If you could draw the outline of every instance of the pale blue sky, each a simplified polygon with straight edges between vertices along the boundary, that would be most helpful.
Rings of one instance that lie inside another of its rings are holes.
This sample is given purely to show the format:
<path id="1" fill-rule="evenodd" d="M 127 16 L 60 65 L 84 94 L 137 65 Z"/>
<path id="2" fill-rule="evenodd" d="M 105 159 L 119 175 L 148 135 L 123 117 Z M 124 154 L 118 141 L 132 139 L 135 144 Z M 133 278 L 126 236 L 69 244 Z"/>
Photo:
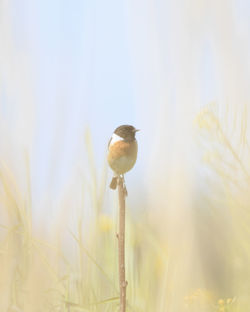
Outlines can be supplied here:
<path id="1" fill-rule="evenodd" d="M 76 163 L 83 152 L 84 145 L 83 134 L 88 126 L 91 130 L 97 164 L 100 169 L 107 143 L 114 128 L 123 123 L 132 124 L 141 129 L 139 161 L 135 170 L 129 174 L 131 181 L 138 182 L 139 173 L 145 171 L 149 156 L 150 142 L 155 142 L 165 100 L 171 103 L 170 116 L 167 117 L 173 130 L 166 135 L 173 136 L 177 111 L 176 104 L 176 97 L 183 92 L 180 82 L 187 73 L 195 73 L 193 79 L 197 89 L 197 104 L 201 107 L 211 101 L 220 99 L 221 80 L 218 76 L 218 64 L 220 49 L 215 27 L 219 22 L 222 29 L 232 22 L 236 49 L 239 43 L 245 42 L 245 52 L 249 51 L 249 0 L 232 1 L 232 7 L 227 2 L 225 16 L 218 16 L 224 9 L 217 9 L 216 3 L 205 2 L 190 8 L 185 1 L 144 1 L 137 2 L 108 0 L 110 1 L 68 1 L 64 0 L 22 1 L 14 0 L 9 3 L 5 16 L 8 16 L 7 33 L 11 45 L 9 62 L 16 62 L 14 67 L 20 76 L 17 80 L 18 87 L 22 90 L 22 79 L 29 81 L 28 86 L 32 95 L 32 109 L 33 123 L 30 129 L 32 139 L 31 154 L 33 189 L 36 198 L 51 197 L 60 190 L 61 191 L 68 180 L 73 168 L 77 170 Z M 15 121 L 22 118 L 25 125 L 25 108 L 19 107 L 21 114 L 16 113 L 7 91 L 3 87 L 1 92 L 7 106 L 2 105 L 2 111 L 7 119 Z M 6 71 L 3 76 L 3 86 L 9 78 Z M 249 78 L 249 63 L 246 72 Z M 15 84 L 13 88 L 15 94 Z"/>
<path id="2" fill-rule="evenodd" d="M 84 164 L 79 166 L 79 158 L 84 156 L 84 132 L 89 127 L 92 135 L 97 167 L 100 169 L 103 165 L 107 143 L 115 127 L 125 123 L 136 124 L 133 72 L 124 12 L 123 2 L 111 1 L 102 2 L 98 1 L 25 1 L 21 3 L 15 0 L 9 10 L 14 15 L 11 21 L 13 28 L 14 48 L 17 54 L 26 54 L 30 66 L 29 73 L 33 84 L 34 118 L 32 133 L 31 158 L 32 188 L 33 192 L 34 208 L 42 209 L 51 201 L 53 206 L 61 196 L 75 172 L 86 163 L 86 158 Z"/>

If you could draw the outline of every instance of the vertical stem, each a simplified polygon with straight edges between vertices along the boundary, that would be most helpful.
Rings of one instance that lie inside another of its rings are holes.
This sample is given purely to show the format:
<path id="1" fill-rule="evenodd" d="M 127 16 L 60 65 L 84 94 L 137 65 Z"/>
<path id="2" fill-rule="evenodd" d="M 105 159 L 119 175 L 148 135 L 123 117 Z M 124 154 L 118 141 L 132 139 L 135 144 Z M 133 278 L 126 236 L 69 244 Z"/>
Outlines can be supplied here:
<path id="1" fill-rule="evenodd" d="M 119 223 L 118 244 L 118 250 L 119 270 L 119 274 L 120 296 L 120 312 L 125 312 L 126 310 L 126 292 L 127 282 L 125 278 L 125 202 L 126 190 L 124 184 L 124 180 L 121 176 L 118 179 L 118 184 L 119 206 Z"/>

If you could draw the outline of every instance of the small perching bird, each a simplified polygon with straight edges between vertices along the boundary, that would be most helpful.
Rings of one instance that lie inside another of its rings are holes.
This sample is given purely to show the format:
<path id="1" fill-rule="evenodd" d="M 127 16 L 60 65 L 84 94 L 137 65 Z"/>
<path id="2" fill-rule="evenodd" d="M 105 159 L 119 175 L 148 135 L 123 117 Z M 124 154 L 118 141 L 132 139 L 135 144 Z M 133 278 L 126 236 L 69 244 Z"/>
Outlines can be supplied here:
<path id="1" fill-rule="evenodd" d="M 139 130 L 130 125 L 123 125 L 116 128 L 109 142 L 108 147 L 108 161 L 109 165 L 113 171 L 114 176 L 110 184 L 110 189 L 116 189 L 117 185 L 117 180 L 120 175 L 124 179 L 123 175 L 127 172 L 132 169 L 136 161 L 138 148 L 137 141 L 135 137 L 136 132 Z"/>

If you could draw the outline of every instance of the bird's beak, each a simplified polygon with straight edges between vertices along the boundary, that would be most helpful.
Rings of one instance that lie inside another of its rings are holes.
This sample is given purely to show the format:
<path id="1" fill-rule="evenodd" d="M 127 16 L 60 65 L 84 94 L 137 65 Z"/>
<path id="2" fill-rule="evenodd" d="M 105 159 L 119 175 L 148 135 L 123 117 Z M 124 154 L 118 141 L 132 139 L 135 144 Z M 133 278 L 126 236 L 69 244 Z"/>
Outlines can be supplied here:
<path id="1" fill-rule="evenodd" d="M 140 131 L 140 129 L 135 129 L 134 132 L 136 132 Z"/>

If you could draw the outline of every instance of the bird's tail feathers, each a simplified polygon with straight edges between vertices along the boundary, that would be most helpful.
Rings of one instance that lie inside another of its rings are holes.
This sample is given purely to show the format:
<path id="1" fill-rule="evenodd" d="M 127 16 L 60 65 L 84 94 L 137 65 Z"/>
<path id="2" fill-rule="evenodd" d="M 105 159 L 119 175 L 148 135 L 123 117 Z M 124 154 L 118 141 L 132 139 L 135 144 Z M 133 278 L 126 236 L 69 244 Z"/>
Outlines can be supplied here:
<path id="1" fill-rule="evenodd" d="M 114 178 L 113 176 L 111 183 L 110 184 L 110 188 L 114 190 L 116 189 L 117 185 L 117 181 L 118 177 L 116 175 Z"/>

